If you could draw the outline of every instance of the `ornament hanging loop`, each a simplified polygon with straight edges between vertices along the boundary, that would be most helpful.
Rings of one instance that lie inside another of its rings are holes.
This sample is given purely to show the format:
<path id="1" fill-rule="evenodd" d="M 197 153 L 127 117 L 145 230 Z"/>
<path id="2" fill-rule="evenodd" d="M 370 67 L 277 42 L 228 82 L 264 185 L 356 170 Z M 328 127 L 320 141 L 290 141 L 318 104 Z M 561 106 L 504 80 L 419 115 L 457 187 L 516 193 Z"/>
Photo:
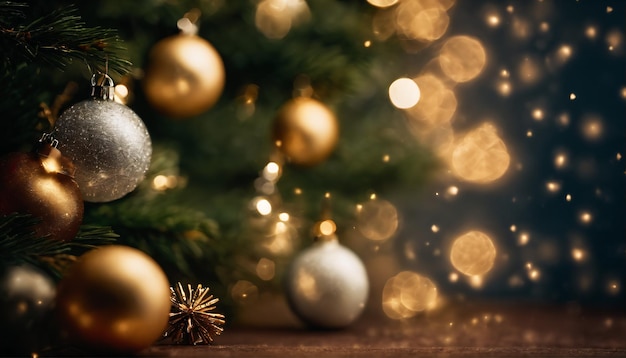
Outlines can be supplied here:
<path id="1" fill-rule="evenodd" d="M 113 101 L 114 99 L 114 95 L 115 85 L 113 80 L 108 74 L 108 55 L 105 61 L 105 69 L 104 73 L 97 71 L 97 73 L 92 70 L 88 62 L 87 67 L 92 74 L 91 81 L 92 90 L 91 91 L 91 97 L 94 99 Z"/>
<path id="2" fill-rule="evenodd" d="M 97 99 L 114 101 L 114 83 L 111 77 L 107 74 L 100 74 L 100 76 L 93 74 L 91 80 L 91 84 L 92 88 L 91 93 L 92 98 Z"/>

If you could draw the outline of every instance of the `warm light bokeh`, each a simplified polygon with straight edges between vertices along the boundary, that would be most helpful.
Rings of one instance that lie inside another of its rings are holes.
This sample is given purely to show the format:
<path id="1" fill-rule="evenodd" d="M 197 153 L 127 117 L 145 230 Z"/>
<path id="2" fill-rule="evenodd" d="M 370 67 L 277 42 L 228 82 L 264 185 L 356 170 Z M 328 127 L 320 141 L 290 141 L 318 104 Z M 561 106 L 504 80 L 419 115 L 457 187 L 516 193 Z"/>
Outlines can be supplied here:
<path id="1" fill-rule="evenodd" d="M 510 157 L 505 144 L 500 138 L 496 132 L 495 127 L 490 124 L 486 123 L 476 129 L 466 134 L 458 143 L 455 147 L 452 154 L 452 168 L 455 175 L 464 180 L 477 183 L 486 183 L 491 182 L 502 177 L 509 167 L 510 161 Z"/>
<path id="2" fill-rule="evenodd" d="M 403 271 L 388 279 L 384 286 L 382 294 L 382 304 L 384 313 L 390 318 L 395 319 L 403 319 L 413 317 L 419 312 L 432 309 L 436 307 L 438 294 L 436 285 L 428 278 L 411 271 Z"/>
<path id="3" fill-rule="evenodd" d="M 448 39 L 443 46 L 439 55 L 439 62 L 442 70 L 448 77 L 456 82 L 466 82 L 473 79 L 479 75 L 485 66 L 486 62 L 486 53 L 481 43 L 477 40 L 468 36 L 456 36 Z"/>
<path id="4" fill-rule="evenodd" d="M 496 249 L 491 239 L 485 234 L 479 231 L 470 231 L 455 239 L 450 252 L 450 259 L 453 266 L 462 273 L 469 276 L 475 276 L 482 275 L 490 271 L 493 267 L 496 255 Z"/>

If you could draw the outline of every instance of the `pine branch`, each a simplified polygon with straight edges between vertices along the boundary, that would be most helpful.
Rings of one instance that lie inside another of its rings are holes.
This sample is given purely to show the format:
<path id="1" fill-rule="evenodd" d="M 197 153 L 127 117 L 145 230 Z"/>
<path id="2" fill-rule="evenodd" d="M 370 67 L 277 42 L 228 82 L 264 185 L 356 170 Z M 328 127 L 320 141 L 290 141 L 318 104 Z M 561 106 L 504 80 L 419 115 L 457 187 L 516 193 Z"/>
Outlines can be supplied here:
<path id="1" fill-rule="evenodd" d="M 72 241 L 64 242 L 43 237 L 36 237 L 32 229 L 33 225 L 39 224 L 40 220 L 28 214 L 11 214 L 0 217 L 0 261 L 4 264 L 17 264 L 26 262 L 49 269 L 55 276 L 60 277 L 63 271 L 80 255 L 85 252 L 101 245 L 112 244 L 118 237 L 110 228 L 94 226 L 82 226 L 78 234 Z"/>
<path id="2" fill-rule="evenodd" d="M 53 66 L 62 69 L 76 60 L 86 63 L 93 69 L 103 68 L 108 61 L 108 70 L 123 74 L 127 73 L 131 65 L 129 61 L 119 56 L 118 51 L 123 49 L 122 42 L 114 30 L 97 27 L 87 27 L 78 14 L 74 5 L 55 10 L 37 19 L 29 20 L 25 13 L 28 5 L 10 2 L 2 2 L 0 6 L 0 49 L 4 51 L 3 64 L 5 71 L 17 67 L 24 62 Z"/>

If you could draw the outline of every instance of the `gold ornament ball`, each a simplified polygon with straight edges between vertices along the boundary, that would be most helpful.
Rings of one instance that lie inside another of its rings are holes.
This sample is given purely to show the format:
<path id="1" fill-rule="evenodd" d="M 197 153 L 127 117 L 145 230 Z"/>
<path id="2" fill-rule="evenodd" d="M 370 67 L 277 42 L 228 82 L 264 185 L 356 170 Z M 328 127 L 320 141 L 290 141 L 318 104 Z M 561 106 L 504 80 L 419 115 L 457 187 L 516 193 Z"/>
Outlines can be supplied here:
<path id="1" fill-rule="evenodd" d="M 280 108 L 273 124 L 272 139 L 275 145 L 287 158 L 292 163 L 303 166 L 315 166 L 328 158 L 335 148 L 339 138 L 339 125 L 334 113 L 322 103 L 314 99 L 303 97 L 297 97 L 287 102 Z"/>
<path id="2" fill-rule="evenodd" d="M 171 118 L 182 119 L 198 115 L 206 111 L 217 102 L 223 90 L 225 79 L 225 71 L 223 62 L 217 50 L 208 42 L 199 36 L 188 34 L 178 34 L 163 39 L 156 43 L 149 53 L 148 63 L 142 83 L 144 92 L 147 100 L 157 111 Z"/>
<path id="3" fill-rule="evenodd" d="M 161 337 L 167 326 L 171 304 L 168 279 L 162 269 L 151 257 L 139 250 L 126 246 L 112 245 L 93 250 L 80 257 L 60 282 L 57 293 L 57 313 L 62 328 L 74 343 L 87 349 L 106 352 L 132 353 L 148 347 Z"/>

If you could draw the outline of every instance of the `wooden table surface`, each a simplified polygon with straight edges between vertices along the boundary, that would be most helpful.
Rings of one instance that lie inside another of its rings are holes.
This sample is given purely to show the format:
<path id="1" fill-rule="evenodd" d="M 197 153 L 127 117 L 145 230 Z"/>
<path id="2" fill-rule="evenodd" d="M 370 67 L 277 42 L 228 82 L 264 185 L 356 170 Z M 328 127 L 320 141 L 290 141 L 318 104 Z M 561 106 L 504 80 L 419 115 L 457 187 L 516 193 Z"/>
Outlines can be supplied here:
<path id="1" fill-rule="evenodd" d="M 487 303 L 473 304 L 466 303 L 446 306 L 432 312 L 401 321 L 393 320 L 374 314 L 369 313 L 349 327 L 339 330 L 313 330 L 288 320 L 284 322 L 272 322 L 270 317 L 265 317 L 265 324 L 246 324 L 227 327 L 221 336 L 216 337 L 214 344 L 209 346 L 182 346 L 159 344 L 140 352 L 140 356 L 155 357 L 332 357 L 533 357 L 626 357 L 626 311 L 622 309 L 582 308 L 578 305 L 564 304 L 545 305 L 512 303 Z"/>

